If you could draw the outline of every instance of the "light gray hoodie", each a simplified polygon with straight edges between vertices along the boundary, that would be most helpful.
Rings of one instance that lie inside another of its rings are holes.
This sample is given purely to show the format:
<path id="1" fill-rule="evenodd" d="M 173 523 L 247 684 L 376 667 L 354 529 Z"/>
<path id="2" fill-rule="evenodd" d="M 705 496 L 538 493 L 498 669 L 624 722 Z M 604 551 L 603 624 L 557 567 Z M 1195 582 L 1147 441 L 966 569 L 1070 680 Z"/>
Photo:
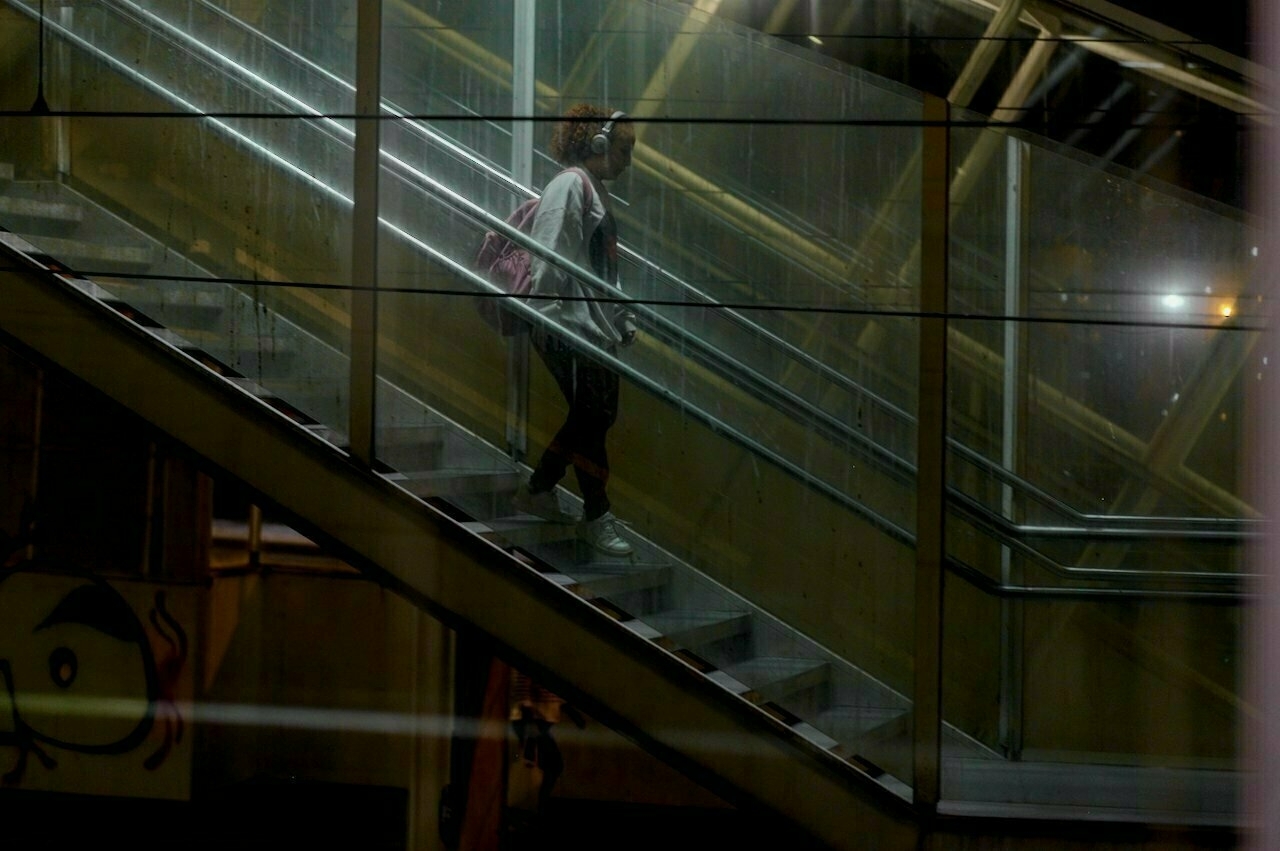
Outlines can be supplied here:
<path id="1" fill-rule="evenodd" d="M 604 220 L 609 209 L 609 194 L 601 182 L 583 168 L 567 168 L 550 181 L 544 190 L 532 225 L 531 236 L 581 268 L 591 270 L 603 278 L 605 269 L 591 269 L 590 244 L 592 235 Z M 597 301 L 603 294 L 559 267 L 536 256 L 532 258 L 530 295 L 552 297 L 531 300 L 530 304 L 571 331 L 608 350 L 623 340 L 614 323 L 615 304 Z M 583 212 L 585 196 L 583 178 L 592 181 L 591 208 Z"/>

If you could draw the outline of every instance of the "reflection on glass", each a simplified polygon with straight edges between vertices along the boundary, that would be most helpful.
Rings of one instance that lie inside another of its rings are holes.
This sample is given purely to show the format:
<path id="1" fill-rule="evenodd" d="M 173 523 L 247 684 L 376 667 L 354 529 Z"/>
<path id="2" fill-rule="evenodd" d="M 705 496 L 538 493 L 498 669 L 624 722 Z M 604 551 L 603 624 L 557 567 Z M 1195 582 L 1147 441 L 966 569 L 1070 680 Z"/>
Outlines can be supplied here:
<path id="1" fill-rule="evenodd" d="M 629 558 L 583 549 L 571 524 L 546 523 L 519 509 L 517 489 L 563 422 L 564 394 L 543 369 L 529 372 L 528 455 L 509 452 L 509 353 L 519 345 L 486 327 L 475 302 L 494 294 L 471 267 L 480 237 L 556 174 L 540 135 L 533 187 L 517 186 L 497 164 L 510 161 L 510 3 L 386 3 L 377 411 L 379 471 L 415 495 L 470 523 L 539 570 L 872 775 L 910 784 L 914 590 L 915 437 L 919 223 L 919 94 L 674 4 L 571 2 L 540 6 L 535 90 L 539 133 L 573 104 L 605 93 L 638 124 L 633 167 L 611 187 L 622 240 L 618 281 L 642 328 L 638 343 L 614 356 L 571 338 L 572 358 L 604 364 L 618 376 L 625 415 L 611 433 L 610 499 L 635 549 Z M 1236 522 L 1251 515 L 1240 499 L 1238 431 L 1250 387 L 1267 365 L 1254 348 L 1257 308 L 1249 230 L 1215 205 L 1144 183 L 1011 133 L 955 202 L 952 243 L 951 433 L 949 542 L 944 757 L 958 759 L 943 786 L 959 798 L 1009 795 L 1010 761 L 1214 765 L 1234 752 L 1235 608 L 1188 597 L 1096 602 L 1079 591 L 1197 591 L 1239 572 L 1239 539 L 1213 537 L 1211 524 L 1153 533 L 1152 519 Z M 71 107 L 152 115 L 66 121 L 67 172 L 61 181 L 12 189 L 19 201 L 77 210 L 96 250 L 75 256 L 62 235 L 26 230 L 262 395 L 286 400 L 341 444 L 347 416 L 349 304 L 350 232 L 353 4 L 141 4 L 100 4 L 59 19 L 53 35 L 70 46 Z M 1171 731 L 1144 740 L 1141 730 L 1160 718 L 1153 693 L 1169 697 Z M 956 151 L 975 150 L 987 129 L 958 132 Z M 581 512 L 581 493 L 559 489 L 560 505 Z M 1092 703 L 1062 713 L 1071 687 Z M 54 177 L 34 155 L 24 170 Z"/>

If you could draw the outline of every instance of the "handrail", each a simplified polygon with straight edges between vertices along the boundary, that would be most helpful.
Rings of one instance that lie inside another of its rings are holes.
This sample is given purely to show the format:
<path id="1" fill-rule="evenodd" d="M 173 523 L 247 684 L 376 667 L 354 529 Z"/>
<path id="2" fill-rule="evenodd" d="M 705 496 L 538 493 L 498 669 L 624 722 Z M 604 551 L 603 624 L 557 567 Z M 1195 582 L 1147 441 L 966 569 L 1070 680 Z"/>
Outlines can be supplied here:
<path id="1" fill-rule="evenodd" d="M 528 237 L 508 228 L 505 222 L 457 193 L 409 166 L 391 157 L 384 155 L 389 163 L 416 176 L 415 182 L 450 207 L 491 229 L 506 229 L 513 239 L 538 254 L 570 271 L 604 296 L 619 301 L 629 301 L 620 289 L 613 287 L 590 272 L 560 258 Z M 728 436 L 762 456 L 866 519 L 878 528 L 904 543 L 914 545 L 913 535 L 841 491 L 818 479 L 811 474 L 711 414 L 697 407 L 682 403 L 685 409 L 695 414 L 713 429 Z M 487 292 L 492 297 L 506 297 L 488 282 L 436 250 L 384 220 L 384 224 L 421 249 L 425 250 L 436 260 L 443 263 L 477 286 L 480 293 Z M 1036 530 L 1036 527 L 1018 527 L 999 517 L 985 507 L 973 502 L 971 506 L 967 497 L 949 488 L 952 498 L 966 511 L 972 511 L 982 517 L 997 538 L 1006 539 L 1013 531 Z M 594 356 L 607 361 L 620 372 L 661 397 L 677 400 L 675 394 L 583 340 L 575 337 L 575 341 Z M 733 368 L 749 373 L 753 384 L 760 386 L 774 385 L 776 396 L 786 400 L 787 404 L 809 405 L 766 378 L 750 371 L 735 363 Z M 138 72 L 104 54 L 105 58 L 121 70 L 174 101 L 189 106 Z M 726 355 L 667 321 L 666 326 L 673 329 L 682 341 L 695 342 L 702 350 L 715 353 L 727 363 L 733 363 Z M 1004 540 L 1053 572 L 1064 569 L 1039 553 L 1016 541 Z M 465 150 L 451 143 L 454 154 L 465 157 L 490 172 L 490 176 L 514 184 L 510 179 L 495 171 Z M 532 322 L 550 322 L 534 308 L 517 300 L 512 300 L 512 306 Z M 903 472 L 913 472 L 914 468 L 910 463 L 877 446 L 880 456 Z M 829 427 L 840 429 L 844 435 L 870 441 L 844 424 L 826 415 L 822 415 Z M 75 42 L 85 49 L 97 53 L 103 53 L 90 44 L 62 27 L 55 25 L 63 37 Z M 1201 579 L 1201 576 L 1133 572 L 1136 579 L 1139 575 L 1144 579 L 1181 578 Z M 1012 482 L 1020 483 L 1034 491 L 1035 487 L 1015 476 L 992 465 L 993 471 Z M 1215 583 L 1233 574 L 1208 574 Z M 965 453 L 973 452 L 952 440 L 952 448 Z M 1091 518 L 1100 524 L 1112 523 L 1118 518 Z M 1125 571 L 1103 571 L 1107 577 L 1123 576 Z M 891 410 L 896 411 L 909 422 L 911 416 L 886 403 Z M 1180 538 L 1196 537 L 1199 533 L 1193 529 L 1189 535 L 1183 529 Z M 991 464 L 986 459 L 973 453 L 973 458 L 985 465 Z M 306 105 L 289 95 L 275 90 L 302 106 Z M 1229 531 L 1213 533 L 1218 536 L 1236 534 Z M 1067 534 L 1066 530 L 1057 530 L 1051 534 Z M 333 122 L 341 132 L 348 132 L 337 123 Z M 1175 530 L 1169 529 L 1166 534 L 1175 535 Z M 1076 512 L 1077 516 L 1084 518 L 1090 517 Z M 318 116 L 318 120 L 333 121 Z M 673 280 L 679 280 L 663 270 Z M 435 139 L 439 134 L 428 133 Z M 716 303 L 708 298 L 706 304 Z M 742 321 L 755 325 L 742 317 Z M 657 269 L 656 264 L 648 264 Z M 1130 521 L 1134 518 L 1121 518 Z M 1039 534 L 1038 530 L 1029 533 Z M 1153 523 L 1158 521 L 1148 518 Z"/>
<path id="2" fill-rule="evenodd" d="M 1052 574 L 1067 579 L 1086 581 L 1109 581 L 1126 580 L 1143 583 L 1174 581 L 1202 583 L 1214 585 L 1240 585 L 1257 577 L 1253 574 L 1242 574 L 1231 572 L 1193 571 L 1147 571 L 1112 568 L 1088 568 L 1062 564 L 1051 559 L 1038 550 L 1022 541 L 1006 536 L 1001 526 L 1007 522 L 967 496 L 953 493 L 949 494 L 949 503 L 968 518 L 973 519 L 993 537 L 1015 553 L 1034 560 L 1038 565 Z"/>
<path id="3" fill-rule="evenodd" d="M 1084 513 L 960 442 L 949 437 L 947 448 L 1002 483 L 1016 487 L 1057 514 L 1075 519 L 1081 528 L 1075 529 L 1016 524 L 1004 518 L 999 518 L 1011 531 L 1036 536 L 1066 536 L 1070 534 L 1127 537 L 1123 530 L 1136 528 L 1152 536 L 1176 536 L 1191 540 L 1229 538 L 1239 539 L 1261 535 L 1268 521 L 1251 518 L 1166 517 L 1111 515 L 1101 515 Z"/>

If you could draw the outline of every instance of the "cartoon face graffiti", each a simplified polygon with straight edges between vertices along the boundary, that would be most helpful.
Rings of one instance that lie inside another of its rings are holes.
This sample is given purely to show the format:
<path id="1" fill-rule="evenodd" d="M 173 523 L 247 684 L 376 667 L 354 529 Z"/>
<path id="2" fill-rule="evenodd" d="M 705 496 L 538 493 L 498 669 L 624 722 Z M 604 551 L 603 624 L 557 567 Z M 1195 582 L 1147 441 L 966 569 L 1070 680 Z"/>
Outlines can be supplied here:
<path id="1" fill-rule="evenodd" d="M 162 762 L 172 742 L 181 736 L 181 721 L 168 699 L 173 675 L 186 657 L 185 634 L 165 610 L 163 592 L 158 593 L 151 619 L 155 628 L 175 651 L 164 666 L 158 667 L 147 630 L 123 596 L 102 578 L 89 575 L 51 574 L 23 565 L 0 572 L 0 746 L 17 748 L 17 762 L 2 778 L 7 785 L 21 783 L 32 753 L 47 770 L 58 764 L 46 748 L 85 754 L 118 755 L 135 750 L 147 739 L 160 716 L 165 722 L 165 742 L 146 764 L 149 769 Z"/>

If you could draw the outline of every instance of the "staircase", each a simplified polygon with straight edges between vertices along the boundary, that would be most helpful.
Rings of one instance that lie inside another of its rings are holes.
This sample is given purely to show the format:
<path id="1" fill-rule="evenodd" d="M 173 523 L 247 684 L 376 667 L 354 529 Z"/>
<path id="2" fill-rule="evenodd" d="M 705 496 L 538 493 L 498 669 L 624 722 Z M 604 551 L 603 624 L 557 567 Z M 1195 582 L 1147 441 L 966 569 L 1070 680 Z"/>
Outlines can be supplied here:
<path id="1" fill-rule="evenodd" d="M 323 423 L 339 418 L 331 376 L 345 374 L 344 356 L 281 317 L 258 318 L 263 308 L 234 286 L 189 283 L 201 272 L 62 185 L 9 181 L 3 188 L 2 208 L 26 211 L 10 220 L 24 232 L 3 235 L 8 254 L 26 269 L 5 275 L 14 291 L 30 288 L 32 301 L 15 297 L 0 319 L 0 328 L 77 373 L 285 507 L 335 551 L 459 626 L 481 629 L 507 643 L 514 656 L 650 747 L 733 799 L 765 799 L 838 847 L 853 817 L 862 831 L 886 821 L 898 826 L 911 798 L 911 700 L 644 538 L 631 534 L 636 550 L 630 558 L 603 557 L 576 539 L 574 529 L 517 513 L 510 502 L 527 469 L 394 386 L 383 384 L 379 442 L 383 468 L 373 475 L 349 464 L 342 432 Z M 1134 770 L 1013 763 L 949 725 L 944 731 L 943 760 L 955 770 L 952 792 L 981 799 L 988 789 L 1010 785 L 1027 807 L 1053 812 L 1062 809 L 1064 784 L 1074 790 L 1067 808 L 1111 806 L 1117 818 L 1148 818 L 1141 800 L 1107 787 L 1105 801 L 1097 796 L 1099 778 Z M 1182 808 L 1161 814 L 1176 823 L 1218 823 L 1235 811 L 1234 778 L 1227 772 L 1165 773 L 1170 792 L 1152 793 L 1149 774 L 1133 789 L 1158 800 L 1180 799 Z M 737 769 L 716 767 L 743 755 L 685 753 L 692 722 L 709 706 L 729 739 L 757 760 L 764 751 L 787 765 L 760 790 Z M 135 277 L 82 279 L 42 248 L 65 249 L 69 256 L 96 257 L 92 245 L 78 243 L 80 227 L 93 243 L 108 243 L 117 256 L 153 264 L 129 270 Z M 648 708 L 661 692 L 678 721 L 646 717 L 619 694 L 635 691 L 620 673 L 637 666 L 666 681 L 639 701 Z M 858 802 L 820 815 L 810 811 L 810 773 Z M 266 338 L 238 333 L 246 315 L 273 330 Z M 528 595 L 537 596 L 544 610 L 505 622 L 504 612 L 529 611 Z M 490 605 L 479 589 L 495 582 L 506 605 Z M 60 316 L 54 327 L 29 328 L 29 315 Z M 158 286 L 139 283 L 138 276 L 177 275 Z M 553 636 L 543 656 L 529 632 Z M 342 493 L 341 497 L 316 505 L 316 495 Z M 423 554 L 450 551 L 436 564 Z M 565 662 L 590 659 L 575 673 Z M 484 584 L 461 576 L 487 572 Z"/>

